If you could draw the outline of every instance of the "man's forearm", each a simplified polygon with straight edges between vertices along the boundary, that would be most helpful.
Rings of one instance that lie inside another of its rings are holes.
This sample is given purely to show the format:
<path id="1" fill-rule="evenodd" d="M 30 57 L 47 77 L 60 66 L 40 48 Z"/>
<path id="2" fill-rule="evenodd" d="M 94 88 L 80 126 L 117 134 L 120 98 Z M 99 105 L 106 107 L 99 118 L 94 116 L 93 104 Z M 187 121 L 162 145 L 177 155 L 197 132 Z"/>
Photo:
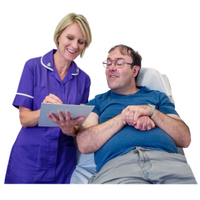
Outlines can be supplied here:
<path id="1" fill-rule="evenodd" d="M 121 114 L 101 124 L 96 125 L 88 128 L 84 128 L 84 126 L 80 127 L 80 129 L 76 137 L 77 142 L 79 150 L 84 154 L 96 152 L 98 150 L 114 135 L 124 127 L 126 125 L 122 122 Z"/>
<path id="2" fill-rule="evenodd" d="M 156 108 L 151 118 L 154 121 L 155 125 L 161 129 L 171 137 L 174 141 L 178 147 L 184 147 L 182 148 L 188 147 L 191 141 L 190 132 L 189 128 L 188 127 L 181 119 L 177 119 L 168 115 L 164 114 L 158 110 Z"/>

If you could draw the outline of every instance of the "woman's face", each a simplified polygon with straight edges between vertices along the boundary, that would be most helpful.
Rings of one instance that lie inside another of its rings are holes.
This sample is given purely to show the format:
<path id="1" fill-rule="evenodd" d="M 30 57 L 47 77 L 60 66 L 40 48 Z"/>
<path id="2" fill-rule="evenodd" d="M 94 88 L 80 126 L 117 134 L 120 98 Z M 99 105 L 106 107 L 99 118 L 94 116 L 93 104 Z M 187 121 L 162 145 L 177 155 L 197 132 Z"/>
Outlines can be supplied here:
<path id="1" fill-rule="evenodd" d="M 73 23 L 64 29 L 64 30 L 58 38 L 58 50 L 61 56 L 67 61 L 73 61 L 83 50 L 85 46 L 86 41 L 84 36 L 79 25 L 77 23 Z"/>

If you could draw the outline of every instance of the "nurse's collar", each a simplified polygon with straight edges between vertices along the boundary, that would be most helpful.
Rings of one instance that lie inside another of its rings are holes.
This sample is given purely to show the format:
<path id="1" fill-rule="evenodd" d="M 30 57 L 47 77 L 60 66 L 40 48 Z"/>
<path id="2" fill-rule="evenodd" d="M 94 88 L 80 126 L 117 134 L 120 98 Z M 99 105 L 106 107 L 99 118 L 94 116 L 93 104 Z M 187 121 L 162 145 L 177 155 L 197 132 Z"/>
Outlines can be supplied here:
<path id="1" fill-rule="evenodd" d="M 77 68 L 76 71 L 76 73 L 72 73 L 71 75 L 77 76 L 79 73 L 79 68 Z"/>

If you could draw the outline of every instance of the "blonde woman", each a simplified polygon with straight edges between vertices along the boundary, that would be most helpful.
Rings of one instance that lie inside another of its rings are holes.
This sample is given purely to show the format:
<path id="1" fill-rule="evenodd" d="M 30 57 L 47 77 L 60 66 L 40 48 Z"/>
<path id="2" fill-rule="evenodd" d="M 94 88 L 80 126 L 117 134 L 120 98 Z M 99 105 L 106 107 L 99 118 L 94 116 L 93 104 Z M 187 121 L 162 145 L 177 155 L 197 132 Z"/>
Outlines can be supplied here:
<path id="1" fill-rule="evenodd" d="M 20 120 L 22 127 L 14 144 L 11 152 L 6 175 L 5 183 L 69 183 L 71 175 L 75 167 L 76 161 L 76 150 L 73 138 L 76 133 L 76 124 L 84 118 L 81 117 L 71 121 L 69 114 L 61 122 L 56 123 L 60 126 L 56 128 L 48 127 L 38 127 L 41 103 L 43 102 L 47 103 L 84 104 L 88 102 L 89 91 L 90 87 L 90 79 L 88 75 L 77 66 L 74 60 L 79 55 L 82 57 L 86 49 L 90 44 L 92 39 L 89 24 L 84 16 L 72 13 L 67 15 L 61 20 L 56 29 L 54 35 L 54 40 L 58 50 L 52 50 L 43 56 L 31 59 L 26 62 L 20 81 L 16 96 L 12 104 L 19 109 L 20 116 Z"/>

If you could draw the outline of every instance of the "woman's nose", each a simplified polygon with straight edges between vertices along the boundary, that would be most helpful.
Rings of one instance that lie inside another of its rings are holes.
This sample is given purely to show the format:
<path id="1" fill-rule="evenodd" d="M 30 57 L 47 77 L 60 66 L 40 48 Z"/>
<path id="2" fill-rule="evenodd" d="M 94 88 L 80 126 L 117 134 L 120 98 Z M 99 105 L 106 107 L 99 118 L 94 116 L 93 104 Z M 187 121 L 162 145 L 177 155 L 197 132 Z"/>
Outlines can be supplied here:
<path id="1" fill-rule="evenodd" d="M 72 47 L 76 49 L 78 48 L 78 41 L 73 40 L 75 41 L 72 42 Z"/>

